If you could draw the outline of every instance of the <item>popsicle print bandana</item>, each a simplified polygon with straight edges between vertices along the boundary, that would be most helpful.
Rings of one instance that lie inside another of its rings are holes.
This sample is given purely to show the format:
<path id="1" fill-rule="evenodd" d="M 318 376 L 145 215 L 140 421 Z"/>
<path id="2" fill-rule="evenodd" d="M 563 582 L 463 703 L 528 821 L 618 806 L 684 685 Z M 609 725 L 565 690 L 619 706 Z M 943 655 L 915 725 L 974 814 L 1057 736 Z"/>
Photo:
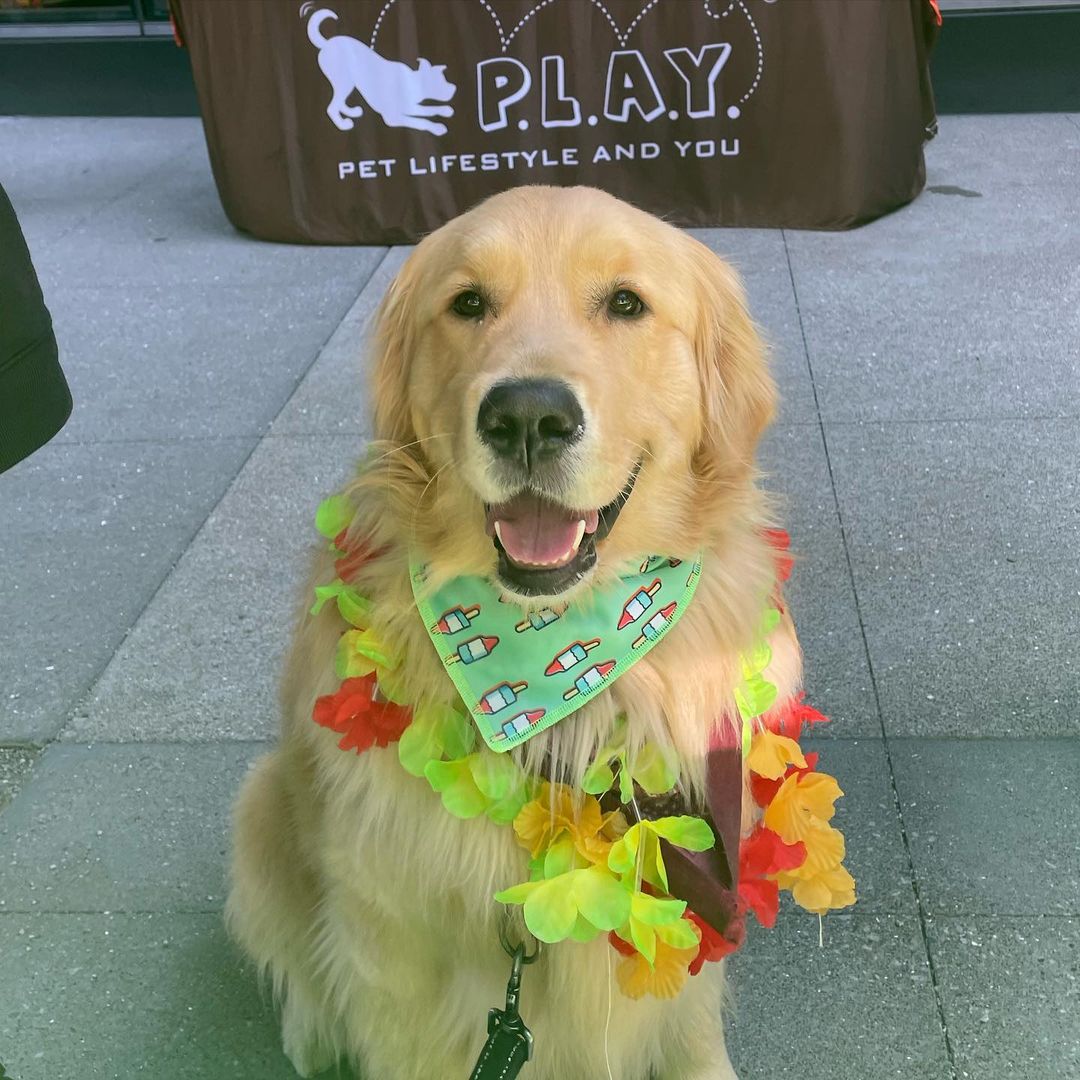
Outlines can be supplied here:
<path id="1" fill-rule="evenodd" d="M 563 604 L 526 613 L 511 600 L 503 602 L 498 591 L 485 578 L 469 576 L 455 578 L 433 593 L 425 595 L 423 566 L 412 566 L 413 593 L 435 648 L 488 746 L 498 752 L 509 750 L 568 716 L 609 685 L 649 651 L 683 615 L 695 592 L 701 573 L 700 556 L 691 562 L 655 555 L 644 562 L 638 572 L 621 578 L 605 589 L 594 590 L 572 605 Z"/>

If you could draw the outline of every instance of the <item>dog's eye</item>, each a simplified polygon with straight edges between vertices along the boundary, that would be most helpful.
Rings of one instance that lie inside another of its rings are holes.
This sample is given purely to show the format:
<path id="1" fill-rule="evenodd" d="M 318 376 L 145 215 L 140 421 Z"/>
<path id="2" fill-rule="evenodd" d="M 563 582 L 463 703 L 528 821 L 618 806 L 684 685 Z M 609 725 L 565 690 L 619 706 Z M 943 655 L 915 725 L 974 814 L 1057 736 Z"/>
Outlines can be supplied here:
<path id="1" fill-rule="evenodd" d="M 451 308 L 454 313 L 464 318 L 473 319 L 480 319 L 486 313 L 487 307 L 485 300 L 480 294 L 472 290 L 465 290 L 458 294 L 452 303 Z"/>
<path id="2" fill-rule="evenodd" d="M 610 298 L 608 302 L 608 309 L 611 314 L 624 318 L 634 318 L 642 314 L 646 308 L 639 295 L 628 289 L 618 289 Z"/>

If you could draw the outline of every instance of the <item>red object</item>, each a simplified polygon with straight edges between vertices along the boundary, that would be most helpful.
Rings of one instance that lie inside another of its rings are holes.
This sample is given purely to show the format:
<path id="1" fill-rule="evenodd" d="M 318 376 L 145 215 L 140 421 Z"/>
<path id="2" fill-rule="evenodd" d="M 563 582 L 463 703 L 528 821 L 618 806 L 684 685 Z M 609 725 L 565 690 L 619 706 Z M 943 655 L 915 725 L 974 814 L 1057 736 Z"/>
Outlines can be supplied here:
<path id="1" fill-rule="evenodd" d="M 636 599 L 640 592 L 644 592 L 652 598 L 662 586 L 661 579 L 657 578 L 646 588 L 636 590 L 628 600 L 624 606 L 623 610 L 617 625 L 617 629 L 621 629 L 633 622 L 643 614 L 645 609 L 636 616 L 631 616 L 628 609 L 631 603 Z"/>
<path id="2" fill-rule="evenodd" d="M 411 720 L 411 709 L 378 699 L 376 675 L 372 673 L 366 676 L 346 679 L 335 693 L 318 698 L 313 709 L 313 718 L 319 725 L 344 735 L 338 745 L 343 750 L 353 749 L 359 754 L 375 746 L 384 747 L 399 739 Z"/>
<path id="3" fill-rule="evenodd" d="M 694 976 L 698 974 L 706 962 L 718 961 L 738 950 L 742 944 L 745 932 L 745 927 L 741 915 L 731 919 L 727 927 L 727 934 L 721 934 L 692 911 L 687 911 L 686 915 L 701 931 L 701 940 L 698 952 L 688 969 L 690 975 Z"/>
<path id="4" fill-rule="evenodd" d="M 334 546 L 345 554 L 335 561 L 335 569 L 338 577 L 349 584 L 356 572 L 369 561 L 385 552 L 385 548 L 374 550 L 370 549 L 365 543 L 361 542 L 355 545 L 350 549 L 347 543 L 347 530 L 343 530 L 334 538 Z"/>
<path id="5" fill-rule="evenodd" d="M 794 560 L 792 556 L 788 553 L 791 545 L 790 536 L 785 530 L 775 529 L 765 530 L 765 537 L 776 551 L 777 575 L 780 581 L 787 581 L 791 576 Z"/>
<path id="6" fill-rule="evenodd" d="M 775 797 L 784 781 L 794 773 L 802 773 L 813 771 L 816 767 L 819 755 L 815 752 L 809 752 L 804 755 L 807 764 L 805 768 L 800 768 L 793 765 L 788 767 L 784 775 L 775 779 L 769 779 L 753 773 L 750 774 L 750 785 L 751 793 L 756 803 L 761 807 L 767 807 Z"/>
<path id="7" fill-rule="evenodd" d="M 777 884 L 766 876 L 785 870 L 790 870 L 802 865 L 807 856 L 805 844 L 801 841 L 792 845 L 786 844 L 777 833 L 760 825 L 740 845 L 738 892 L 740 899 L 754 914 L 762 926 L 769 928 L 774 926 L 778 910 L 779 892 Z"/>
<path id="8" fill-rule="evenodd" d="M 939 0 L 929 0 L 929 3 L 934 15 L 936 23 L 939 27 L 943 25 L 943 16 L 939 4 Z"/>
<path id="9" fill-rule="evenodd" d="M 631 957 L 635 955 L 636 949 L 630 944 L 621 939 L 615 931 L 610 931 L 608 936 L 610 944 L 623 956 Z"/>
<path id="10" fill-rule="evenodd" d="M 798 741 L 804 724 L 828 723 L 828 717 L 804 702 L 805 693 L 801 693 L 791 698 L 778 710 L 774 711 L 765 717 L 764 721 L 769 730 L 778 734 Z"/>
<path id="11" fill-rule="evenodd" d="M 600 644 L 600 639 L 592 639 L 588 642 L 580 640 L 575 641 L 560 650 L 545 669 L 545 675 L 550 676 L 560 674 L 568 670 L 584 660 L 593 649 Z M 585 656 L 580 659 L 575 658 L 569 669 L 560 664 L 560 658 L 572 650 L 576 646 L 580 646 Z"/>

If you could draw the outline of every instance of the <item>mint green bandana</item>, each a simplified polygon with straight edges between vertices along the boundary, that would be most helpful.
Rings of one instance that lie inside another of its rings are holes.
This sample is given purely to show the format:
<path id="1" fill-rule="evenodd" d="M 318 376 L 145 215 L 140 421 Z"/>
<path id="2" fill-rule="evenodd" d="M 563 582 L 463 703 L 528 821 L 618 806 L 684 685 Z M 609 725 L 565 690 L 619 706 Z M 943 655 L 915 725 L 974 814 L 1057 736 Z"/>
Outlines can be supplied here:
<path id="1" fill-rule="evenodd" d="M 413 594 L 435 648 L 488 746 L 499 753 L 510 749 L 562 720 L 619 677 L 654 646 L 682 616 L 694 594 L 702 571 L 700 556 L 690 563 L 653 555 L 635 572 L 575 602 L 526 612 L 501 594 L 488 580 L 473 575 L 455 578 L 433 593 L 425 594 L 424 568 L 412 566 Z"/>

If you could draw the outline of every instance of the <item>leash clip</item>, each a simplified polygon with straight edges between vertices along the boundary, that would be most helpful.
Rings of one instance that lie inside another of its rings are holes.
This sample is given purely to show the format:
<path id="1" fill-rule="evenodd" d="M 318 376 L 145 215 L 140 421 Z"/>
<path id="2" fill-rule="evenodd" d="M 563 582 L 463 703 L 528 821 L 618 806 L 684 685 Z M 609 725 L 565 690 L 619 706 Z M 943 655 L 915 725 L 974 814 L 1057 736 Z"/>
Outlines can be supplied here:
<path id="1" fill-rule="evenodd" d="M 522 942 L 513 947 L 509 940 L 505 921 L 500 924 L 499 937 L 502 947 L 512 959 L 511 971 L 506 990 L 505 1007 L 501 1010 L 494 1006 L 489 1012 L 487 1028 L 488 1038 L 469 1080 L 512 1080 L 533 1054 L 533 1037 L 520 1015 L 519 1006 L 523 967 L 534 962 L 540 954 L 540 943 L 529 953 Z"/>

